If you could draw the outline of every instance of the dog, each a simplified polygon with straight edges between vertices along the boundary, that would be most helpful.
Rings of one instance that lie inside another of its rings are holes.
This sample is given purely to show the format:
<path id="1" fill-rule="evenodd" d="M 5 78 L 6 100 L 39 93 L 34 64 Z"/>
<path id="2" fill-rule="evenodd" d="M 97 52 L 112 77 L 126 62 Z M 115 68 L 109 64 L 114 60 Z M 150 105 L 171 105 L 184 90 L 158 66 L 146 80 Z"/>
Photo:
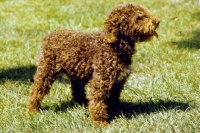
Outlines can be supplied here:
<path id="1" fill-rule="evenodd" d="M 117 111 L 119 103 L 120 94 L 127 79 L 130 74 L 131 62 L 132 64 L 131 58 L 135 50 L 135 43 L 150 40 L 153 36 L 158 37 L 156 30 L 159 25 L 159 21 L 156 17 L 152 16 L 146 8 L 136 4 L 130 3 L 118 5 L 110 12 L 105 20 L 103 29 L 94 33 L 87 33 L 66 29 L 54 31 L 44 38 L 38 60 L 36 73 L 34 76 L 34 84 L 31 90 L 29 98 L 28 109 L 29 112 L 39 112 L 41 106 L 41 102 L 44 96 L 48 94 L 53 83 L 59 73 L 65 73 L 70 78 L 72 93 L 74 101 L 80 104 L 88 105 L 91 118 L 95 124 L 104 126 L 108 125 L 112 114 L 113 114 Z M 87 100 L 84 88 L 87 83 L 90 89 L 89 97 Z"/>

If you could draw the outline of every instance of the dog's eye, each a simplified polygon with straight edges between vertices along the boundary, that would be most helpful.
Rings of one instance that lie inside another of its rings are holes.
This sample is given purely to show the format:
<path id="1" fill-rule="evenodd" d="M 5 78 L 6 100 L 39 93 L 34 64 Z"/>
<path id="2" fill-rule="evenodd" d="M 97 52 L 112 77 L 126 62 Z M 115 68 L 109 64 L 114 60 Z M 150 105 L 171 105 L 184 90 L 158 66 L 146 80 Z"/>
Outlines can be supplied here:
<path id="1" fill-rule="evenodd" d="M 143 18 L 144 17 L 139 17 L 141 16 L 137 17 L 137 20 L 142 20 Z"/>

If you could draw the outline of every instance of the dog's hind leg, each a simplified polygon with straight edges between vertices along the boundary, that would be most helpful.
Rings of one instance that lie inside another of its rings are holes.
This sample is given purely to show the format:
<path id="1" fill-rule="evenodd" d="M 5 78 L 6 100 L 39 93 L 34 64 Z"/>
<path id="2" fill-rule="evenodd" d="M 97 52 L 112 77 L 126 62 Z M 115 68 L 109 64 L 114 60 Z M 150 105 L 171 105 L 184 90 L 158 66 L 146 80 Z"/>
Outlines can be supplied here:
<path id="1" fill-rule="evenodd" d="M 84 83 L 81 83 L 75 80 L 71 80 L 72 95 L 74 99 L 74 101 L 80 104 L 82 104 L 87 105 L 87 101 L 85 91 L 84 89 L 85 85 Z"/>
<path id="2" fill-rule="evenodd" d="M 38 64 L 37 70 L 35 75 L 34 78 L 34 84 L 32 88 L 29 96 L 28 111 L 31 112 L 38 112 L 41 106 L 41 102 L 44 97 L 44 96 L 48 94 L 52 84 L 55 79 L 56 74 L 55 73 L 55 63 L 51 62 L 53 61 L 49 59 L 50 60 L 39 59 Z"/>

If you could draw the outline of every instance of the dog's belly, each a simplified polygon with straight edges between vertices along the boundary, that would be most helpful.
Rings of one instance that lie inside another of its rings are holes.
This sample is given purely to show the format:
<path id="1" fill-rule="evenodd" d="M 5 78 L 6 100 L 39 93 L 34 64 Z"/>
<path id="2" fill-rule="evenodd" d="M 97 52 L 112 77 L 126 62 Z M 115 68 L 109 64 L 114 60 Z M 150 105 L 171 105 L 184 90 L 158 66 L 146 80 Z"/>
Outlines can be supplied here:
<path id="1" fill-rule="evenodd" d="M 86 59 L 82 58 L 83 59 L 77 58 L 76 60 L 76 57 L 73 61 L 72 59 L 64 61 L 60 67 L 64 72 L 66 75 L 72 79 L 86 80 L 87 79 L 90 77 L 93 71 L 90 64 Z"/>

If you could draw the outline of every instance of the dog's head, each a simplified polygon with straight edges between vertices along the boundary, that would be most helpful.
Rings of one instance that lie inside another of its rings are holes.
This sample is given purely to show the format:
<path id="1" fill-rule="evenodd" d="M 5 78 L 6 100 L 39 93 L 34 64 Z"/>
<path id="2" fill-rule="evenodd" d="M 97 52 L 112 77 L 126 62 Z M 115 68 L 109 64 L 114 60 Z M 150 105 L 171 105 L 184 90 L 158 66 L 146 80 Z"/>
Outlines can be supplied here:
<path id="1" fill-rule="evenodd" d="M 139 5 L 131 4 L 133 3 L 129 3 L 127 4 L 123 4 L 118 6 L 112 10 L 110 14 L 108 14 L 104 24 L 104 28 L 106 35 L 106 40 L 110 43 L 115 43 L 121 35 L 122 36 L 123 36 L 131 38 L 134 42 L 143 41 L 147 40 L 153 36 L 159 37 L 158 36 L 155 30 L 156 30 L 159 24 L 159 20 L 150 14 L 147 10 L 147 9 Z"/>

